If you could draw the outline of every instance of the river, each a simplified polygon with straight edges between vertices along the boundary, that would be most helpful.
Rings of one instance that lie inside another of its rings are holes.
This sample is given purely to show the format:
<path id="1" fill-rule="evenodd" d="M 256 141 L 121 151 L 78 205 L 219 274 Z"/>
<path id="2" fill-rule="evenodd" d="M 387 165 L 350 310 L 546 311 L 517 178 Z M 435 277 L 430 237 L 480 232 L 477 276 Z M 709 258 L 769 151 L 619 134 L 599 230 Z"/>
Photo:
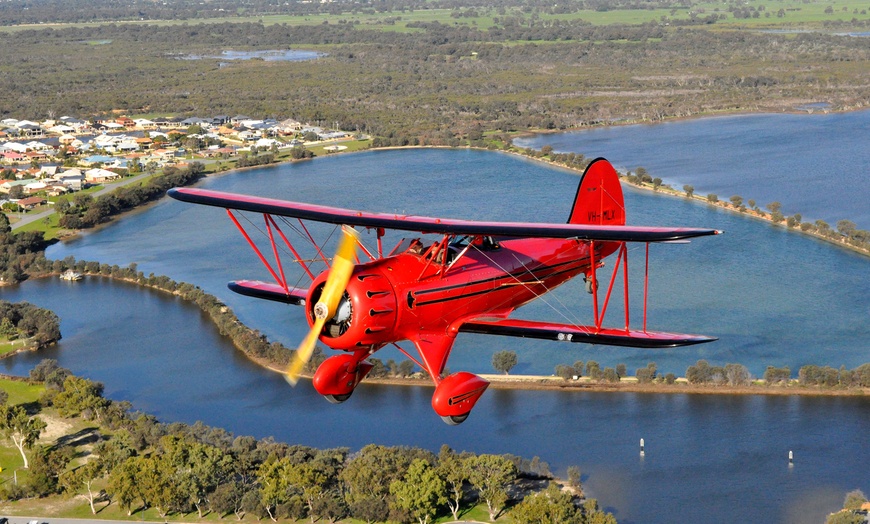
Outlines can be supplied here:
<path id="1" fill-rule="evenodd" d="M 488 391 L 466 424 L 448 428 L 430 411 L 431 387 L 364 387 L 342 406 L 329 406 L 305 382 L 291 390 L 280 377 L 247 363 L 196 310 L 168 296 L 93 277 L 79 284 L 47 279 L 0 290 L 0 299 L 29 301 L 59 312 L 64 340 L 44 355 L 22 355 L 2 361 L 6 373 L 25 374 L 42 356 L 55 358 L 75 372 L 103 382 L 109 398 L 124 399 L 166 421 L 203 422 L 241 433 L 319 446 L 415 445 L 436 449 L 444 442 L 459 450 L 539 456 L 561 474 L 570 465 L 580 466 L 586 488 L 624 523 L 699 521 L 820 522 L 841 504 L 846 491 L 857 488 L 870 492 L 870 452 L 863 444 L 870 433 L 870 398 L 669 395 Z M 551 373 L 556 363 L 595 358 L 605 367 L 627 362 L 630 370 L 655 360 L 660 371 L 681 374 L 700 357 L 716 364 L 740 361 L 758 376 L 767 365 L 800 367 L 803 363 L 855 366 L 870 360 L 867 259 L 803 236 L 690 201 L 628 190 L 626 196 L 630 223 L 716 227 L 727 234 L 682 245 L 654 246 L 651 327 L 719 335 L 720 342 L 683 349 L 656 351 L 564 345 L 462 334 L 449 364 L 450 369 L 489 372 L 492 352 L 512 348 L 519 353 L 518 373 Z M 206 180 L 203 187 L 374 210 L 484 219 L 564 221 L 577 185 L 577 175 L 511 156 L 477 151 L 412 150 L 340 155 L 309 162 L 240 172 Z M 106 227 L 50 249 L 50 258 L 74 257 L 122 265 L 136 262 L 141 270 L 196 284 L 226 300 L 243 321 L 292 347 L 305 333 L 300 309 L 236 296 L 225 289 L 227 279 L 267 277 L 223 212 L 166 200 Z M 559 311 L 588 316 L 589 300 L 578 286 L 567 285 L 545 303 L 532 303 L 521 312 L 527 317 L 552 318 Z M 646 439 L 646 456 L 638 455 L 639 438 Z M 795 466 L 788 467 L 788 450 L 795 451 Z"/>
<path id="2" fill-rule="evenodd" d="M 596 156 L 606 156 L 619 166 L 633 170 L 642 165 L 653 176 L 678 189 L 687 184 L 694 186 L 697 194 L 715 193 L 722 201 L 739 194 L 746 201 L 753 198 L 761 208 L 774 201 L 781 201 L 785 215 L 800 213 L 805 220 L 823 219 L 834 228 L 840 219 L 850 219 L 862 229 L 870 229 L 870 176 L 870 149 L 865 145 L 870 127 L 870 110 L 849 113 L 783 114 L 741 115 L 678 121 L 661 124 L 608 127 L 566 133 L 546 134 L 515 140 L 517 146 L 537 149 L 550 144 L 556 152 L 573 152 Z"/>

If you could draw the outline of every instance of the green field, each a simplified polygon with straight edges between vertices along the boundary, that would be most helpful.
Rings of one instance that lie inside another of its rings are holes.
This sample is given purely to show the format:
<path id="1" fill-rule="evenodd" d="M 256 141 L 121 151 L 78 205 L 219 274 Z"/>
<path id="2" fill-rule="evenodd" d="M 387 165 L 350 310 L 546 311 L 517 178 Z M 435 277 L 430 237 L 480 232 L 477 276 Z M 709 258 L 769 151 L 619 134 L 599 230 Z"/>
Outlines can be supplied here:
<path id="1" fill-rule="evenodd" d="M 265 25 L 286 24 L 290 26 L 312 26 L 328 24 L 351 24 L 360 29 L 406 32 L 416 31 L 407 24 L 433 22 L 456 26 L 462 25 L 486 30 L 510 18 L 526 20 L 553 21 L 569 21 L 582 20 L 595 25 L 607 25 L 618 24 L 635 25 L 659 21 L 685 22 L 694 18 L 705 19 L 713 15 L 725 16 L 716 22 L 717 27 L 740 28 L 777 28 L 781 29 L 820 28 L 826 23 L 834 22 L 847 23 L 853 20 L 864 22 L 870 20 L 870 0 L 857 0 L 845 3 L 828 0 L 811 2 L 791 1 L 774 2 L 759 1 L 734 4 L 741 10 L 759 13 L 745 18 L 736 16 L 727 3 L 713 2 L 696 4 L 692 7 L 644 9 L 582 10 L 573 13 L 555 14 L 544 12 L 531 14 L 518 8 L 469 8 L 396 11 L 380 13 L 348 12 L 337 14 L 314 14 L 298 15 L 280 14 L 256 16 L 230 16 L 218 18 L 201 18 L 182 20 L 138 20 L 113 22 L 119 24 L 170 26 L 199 24 L 244 23 L 261 23 Z M 0 31 L 76 27 L 96 27 L 104 22 L 22 25 L 0 27 Z M 88 40 L 87 45 L 105 45 L 112 42 L 105 40 Z M 699 26 L 711 27 L 700 21 Z"/>

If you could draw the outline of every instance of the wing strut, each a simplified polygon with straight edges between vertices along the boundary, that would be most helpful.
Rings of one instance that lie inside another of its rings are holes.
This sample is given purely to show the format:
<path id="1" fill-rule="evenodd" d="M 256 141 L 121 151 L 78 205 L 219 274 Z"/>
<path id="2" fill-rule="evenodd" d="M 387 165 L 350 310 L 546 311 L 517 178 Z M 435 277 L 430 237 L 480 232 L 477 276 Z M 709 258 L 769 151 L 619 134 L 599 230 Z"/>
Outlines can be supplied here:
<path id="1" fill-rule="evenodd" d="M 267 231 L 267 235 L 270 243 L 277 268 L 277 271 L 262 252 L 239 221 L 231 209 L 226 210 L 229 217 L 252 249 L 280 287 L 289 295 L 290 290 L 283 267 L 274 233 L 277 232 L 283 242 L 293 254 L 299 264 L 312 280 L 316 277 L 315 276 L 271 215 L 267 214 L 263 215 Z"/>
<path id="2" fill-rule="evenodd" d="M 628 272 L 628 251 L 626 242 L 619 242 L 615 259 L 616 260 L 603 303 L 599 308 L 598 286 L 596 252 L 596 241 L 590 241 L 590 267 L 591 291 L 593 298 L 594 327 L 597 332 L 602 331 L 605 317 L 615 283 L 621 267 L 622 271 L 625 333 L 631 332 L 630 321 L 629 279 Z M 645 258 L 643 304 L 643 333 L 647 332 L 649 284 L 649 242 L 645 242 Z"/>

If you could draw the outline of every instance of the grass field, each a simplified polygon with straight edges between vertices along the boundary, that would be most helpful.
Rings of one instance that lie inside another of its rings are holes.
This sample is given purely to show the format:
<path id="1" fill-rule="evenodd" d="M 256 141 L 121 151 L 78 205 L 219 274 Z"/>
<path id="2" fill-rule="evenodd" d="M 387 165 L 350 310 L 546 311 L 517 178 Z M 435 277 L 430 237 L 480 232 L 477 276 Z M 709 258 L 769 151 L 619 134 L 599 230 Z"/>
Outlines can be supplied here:
<path id="1" fill-rule="evenodd" d="M 702 19 L 715 14 L 725 15 L 725 19 L 717 22 L 715 27 L 744 28 L 820 28 L 824 23 L 858 21 L 864 22 L 870 20 L 870 0 L 856 0 L 844 3 L 827 0 L 808 2 L 790 0 L 781 2 L 759 1 L 742 3 L 738 6 L 743 9 L 750 8 L 758 12 L 758 17 L 736 18 L 725 3 L 715 2 L 697 4 L 693 8 L 653 9 L 584 10 L 565 14 L 536 13 L 534 17 L 543 21 L 554 20 L 583 20 L 595 25 L 627 24 L 634 25 L 663 20 L 686 21 L 694 16 Z M 139 20 L 116 22 L 123 24 L 155 25 L 168 26 L 186 24 L 261 23 L 265 25 L 284 24 L 292 26 L 334 24 L 351 24 L 362 29 L 375 29 L 385 31 L 414 31 L 406 26 L 410 23 L 435 22 L 450 25 L 464 25 L 486 30 L 505 18 L 514 17 L 528 20 L 532 15 L 517 9 L 505 9 L 500 12 L 494 8 L 459 9 L 433 9 L 398 12 L 291 15 L 279 14 L 259 16 L 235 16 L 182 20 L 143 21 Z M 100 26 L 100 23 L 48 24 L 0 27 L 0 31 L 16 31 L 30 29 Z M 86 42 L 90 45 L 102 45 L 108 43 L 102 39 Z"/>
<path id="2" fill-rule="evenodd" d="M 42 385 L 31 385 L 25 382 L 21 381 L 0 378 L 0 388 L 9 395 L 8 404 L 13 405 L 34 402 L 40 397 L 44 388 Z"/>

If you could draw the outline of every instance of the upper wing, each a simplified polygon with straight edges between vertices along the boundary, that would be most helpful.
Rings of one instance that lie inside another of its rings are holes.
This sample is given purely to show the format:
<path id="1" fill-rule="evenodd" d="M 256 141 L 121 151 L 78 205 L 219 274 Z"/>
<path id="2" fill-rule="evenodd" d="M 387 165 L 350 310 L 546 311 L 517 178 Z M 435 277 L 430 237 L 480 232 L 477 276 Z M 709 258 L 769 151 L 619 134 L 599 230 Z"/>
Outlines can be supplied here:
<path id="1" fill-rule="evenodd" d="M 169 196 L 182 201 L 225 208 L 345 225 L 412 231 L 426 233 L 551 238 L 574 238 L 584 240 L 654 242 L 671 241 L 720 233 L 713 229 L 619 226 L 602 226 L 578 224 L 531 223 L 515 222 L 487 222 L 436 218 L 395 214 L 366 212 L 327 206 L 302 203 L 195 188 L 175 188 L 168 191 Z"/>

